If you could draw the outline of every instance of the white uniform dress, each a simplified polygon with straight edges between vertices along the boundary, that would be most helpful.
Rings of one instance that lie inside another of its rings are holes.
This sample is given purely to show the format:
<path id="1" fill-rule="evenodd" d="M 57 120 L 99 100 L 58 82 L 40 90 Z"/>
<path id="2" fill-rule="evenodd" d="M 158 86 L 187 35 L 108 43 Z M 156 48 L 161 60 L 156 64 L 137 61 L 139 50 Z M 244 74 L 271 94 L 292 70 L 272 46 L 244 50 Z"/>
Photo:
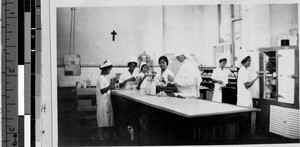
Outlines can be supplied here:
<path id="1" fill-rule="evenodd" d="M 100 90 L 109 86 L 110 83 L 107 77 L 103 75 L 100 75 L 97 80 L 96 87 L 97 108 L 97 117 L 98 127 L 109 127 L 114 125 L 113 111 L 111 103 L 111 92 L 109 89 L 106 93 L 102 94 L 101 94 Z"/>
<path id="2" fill-rule="evenodd" d="M 119 83 L 121 83 L 128 79 L 133 77 L 136 78 L 138 74 L 138 73 L 134 71 L 132 74 L 127 70 L 125 72 L 121 74 L 119 81 Z M 128 81 L 130 82 L 127 82 L 125 86 L 124 85 L 123 89 L 131 89 L 131 86 L 133 82 L 132 81 Z"/>
<path id="3" fill-rule="evenodd" d="M 161 74 L 161 70 L 158 72 L 154 78 L 155 80 L 155 82 L 159 82 L 160 76 L 162 76 L 165 82 L 168 82 L 168 77 L 169 75 L 173 77 L 174 77 L 174 73 L 170 70 L 168 68 L 162 73 L 164 74 Z"/>
<path id="4" fill-rule="evenodd" d="M 239 69 L 238 75 L 237 86 L 237 105 L 242 106 L 248 107 L 252 107 L 253 106 L 252 102 L 252 98 L 250 88 L 246 89 L 244 85 L 244 83 L 249 82 L 249 73 L 247 69 L 243 66 Z"/>
<path id="5" fill-rule="evenodd" d="M 184 94 L 187 98 L 196 98 L 200 97 L 199 89 L 201 81 L 202 81 L 199 69 L 198 69 L 197 65 L 188 59 L 185 59 L 178 72 L 177 73 L 175 78 L 174 81 L 178 86 L 177 87 L 179 92 Z"/>
<path id="6" fill-rule="evenodd" d="M 142 82 L 140 86 L 140 89 L 145 89 L 146 87 L 148 78 L 146 77 Z M 140 72 L 137 77 L 141 77 L 143 80 L 143 78 L 145 74 L 142 72 Z"/>
<path id="7" fill-rule="evenodd" d="M 225 68 L 223 68 L 223 70 L 219 67 L 218 67 L 215 69 L 214 70 L 211 78 L 216 80 L 220 80 L 223 81 L 223 85 L 219 84 L 220 83 L 215 83 L 214 92 L 212 99 L 212 101 L 221 102 L 222 102 L 222 90 L 220 90 L 221 85 L 222 86 L 225 86 L 228 82 L 228 76 L 230 75 L 231 71 Z"/>

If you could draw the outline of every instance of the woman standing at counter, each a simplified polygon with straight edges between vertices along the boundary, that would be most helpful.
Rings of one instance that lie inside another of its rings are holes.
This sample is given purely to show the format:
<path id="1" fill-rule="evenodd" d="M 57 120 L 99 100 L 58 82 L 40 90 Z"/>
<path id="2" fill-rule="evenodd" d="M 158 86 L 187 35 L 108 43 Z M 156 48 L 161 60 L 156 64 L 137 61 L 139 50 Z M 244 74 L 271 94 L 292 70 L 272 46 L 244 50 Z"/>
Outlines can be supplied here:
<path id="1" fill-rule="evenodd" d="M 101 73 L 97 80 L 96 86 L 97 114 L 98 131 L 100 140 L 107 140 L 110 136 L 112 133 L 112 128 L 110 127 L 114 126 L 114 124 L 113 111 L 111 103 L 111 91 L 109 90 L 113 89 L 116 81 L 114 79 L 110 81 L 107 77 L 107 75 L 109 75 L 112 68 L 113 67 L 111 62 L 109 61 L 111 60 L 106 60 L 99 68 L 101 69 Z"/>
<path id="2" fill-rule="evenodd" d="M 145 80 L 147 76 L 148 72 L 148 64 L 147 66 L 146 62 L 142 62 L 141 65 L 140 69 L 140 73 L 138 75 L 136 79 L 136 82 L 138 86 L 137 89 L 143 88 L 142 89 L 146 88 L 147 80 Z"/>
<path id="3" fill-rule="evenodd" d="M 247 68 L 250 67 L 251 62 L 251 58 L 250 56 L 246 56 L 241 62 L 242 65 L 238 72 L 237 89 L 237 105 L 242 106 L 249 107 L 253 107 L 251 91 L 250 92 L 250 88 L 258 78 L 262 77 L 262 75 L 257 75 L 257 77 L 255 79 L 251 80 L 249 78 L 249 72 Z"/>
<path id="4" fill-rule="evenodd" d="M 156 82 L 161 82 L 165 84 L 167 84 L 169 82 L 168 77 L 169 76 L 174 77 L 174 73 L 170 70 L 168 68 L 168 64 L 169 62 L 167 57 L 165 56 L 161 56 L 158 61 L 159 65 L 161 69 L 160 73 L 156 74 L 155 79 Z"/>
<path id="5" fill-rule="evenodd" d="M 214 93 L 211 101 L 222 102 L 222 95 L 221 86 L 226 86 L 226 85 L 228 82 L 228 77 L 231 73 L 228 69 L 224 68 L 227 62 L 227 60 L 226 58 L 222 58 L 219 60 L 220 66 L 213 70 L 212 78 L 212 82 L 213 82 L 215 86 L 214 89 Z"/>
<path id="6" fill-rule="evenodd" d="M 131 89 L 131 86 L 133 82 L 134 82 L 136 77 L 137 77 L 137 73 L 135 72 L 134 71 L 137 66 L 137 62 L 136 61 L 132 59 L 132 60 L 129 61 L 127 65 L 129 69 L 123 73 L 122 74 L 120 77 L 119 81 L 120 83 L 120 87 L 126 89 Z"/>
<path id="7" fill-rule="evenodd" d="M 187 53 L 187 51 L 186 51 L 183 50 L 179 51 L 174 54 L 175 56 L 182 64 L 178 72 L 174 78 L 170 76 L 168 76 L 169 81 L 174 81 L 175 85 L 180 93 L 184 94 L 185 97 L 194 98 L 199 98 L 200 96 L 199 89 L 201 81 L 202 81 L 200 72 L 196 63 L 189 53 Z"/>

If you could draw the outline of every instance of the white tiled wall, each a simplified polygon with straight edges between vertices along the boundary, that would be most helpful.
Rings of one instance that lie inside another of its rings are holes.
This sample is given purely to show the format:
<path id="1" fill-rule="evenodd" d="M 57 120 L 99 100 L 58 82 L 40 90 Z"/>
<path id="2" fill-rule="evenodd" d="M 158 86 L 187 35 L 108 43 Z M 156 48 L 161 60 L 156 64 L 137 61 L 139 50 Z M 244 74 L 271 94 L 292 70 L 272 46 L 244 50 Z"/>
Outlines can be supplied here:
<path id="1" fill-rule="evenodd" d="M 96 81 L 101 71 L 98 67 L 81 67 L 81 75 L 79 76 L 65 76 L 64 73 L 64 67 L 58 67 L 57 70 L 57 75 L 58 73 L 57 79 L 59 88 L 60 87 L 74 87 L 76 84 L 76 82 L 80 82 L 81 84 L 84 80 L 88 79 L 91 81 L 91 85 L 94 86 L 96 85 Z M 122 73 L 126 70 L 128 70 L 128 67 L 114 67 L 108 77 L 114 77 L 115 75 L 115 73 Z"/>

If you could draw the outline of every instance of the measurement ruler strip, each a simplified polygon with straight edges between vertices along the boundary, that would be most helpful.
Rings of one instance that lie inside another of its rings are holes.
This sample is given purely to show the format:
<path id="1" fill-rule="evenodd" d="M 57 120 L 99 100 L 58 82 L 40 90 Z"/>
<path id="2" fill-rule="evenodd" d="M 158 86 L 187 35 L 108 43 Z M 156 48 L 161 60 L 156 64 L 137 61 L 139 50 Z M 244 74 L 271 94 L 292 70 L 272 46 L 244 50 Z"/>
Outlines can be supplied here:
<path id="1" fill-rule="evenodd" d="M 2 0 L 2 14 L 1 12 L 2 20 L 2 28 L 1 26 L 2 32 L 2 61 L 4 61 L 2 64 L 2 147 L 13 146 L 19 146 L 19 139 L 18 108 L 18 51 L 19 47 L 18 36 L 18 15 L 19 17 L 18 10 L 18 0 Z"/>

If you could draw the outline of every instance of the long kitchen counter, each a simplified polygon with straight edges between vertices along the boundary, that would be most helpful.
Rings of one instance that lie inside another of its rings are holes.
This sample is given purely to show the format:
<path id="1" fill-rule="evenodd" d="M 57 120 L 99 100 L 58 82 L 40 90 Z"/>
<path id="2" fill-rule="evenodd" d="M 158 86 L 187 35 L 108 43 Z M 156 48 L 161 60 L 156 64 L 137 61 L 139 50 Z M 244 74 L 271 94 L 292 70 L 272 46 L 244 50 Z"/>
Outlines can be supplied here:
<path id="1" fill-rule="evenodd" d="M 171 97 L 163 97 L 153 96 L 147 95 L 136 90 L 113 90 L 112 93 L 123 97 L 140 103 L 149 106 L 172 113 L 186 117 L 212 116 L 213 115 L 231 114 L 233 113 L 252 112 L 259 111 L 259 109 L 253 108 L 244 107 L 233 105 L 216 102 L 206 100 L 198 99 L 187 99 Z"/>
<path id="2" fill-rule="evenodd" d="M 137 145 L 162 145 L 213 144 L 232 142 L 237 142 L 241 139 L 246 139 L 255 136 L 255 131 L 256 113 L 260 109 L 243 107 L 234 105 L 216 102 L 200 99 L 186 99 L 174 97 L 162 97 L 147 95 L 137 90 L 112 90 L 112 100 L 115 122 L 115 126 L 119 132 L 117 133 L 121 138 L 130 139 L 128 130 L 126 129 L 131 125 L 134 129 L 134 139 L 137 143 Z"/>

